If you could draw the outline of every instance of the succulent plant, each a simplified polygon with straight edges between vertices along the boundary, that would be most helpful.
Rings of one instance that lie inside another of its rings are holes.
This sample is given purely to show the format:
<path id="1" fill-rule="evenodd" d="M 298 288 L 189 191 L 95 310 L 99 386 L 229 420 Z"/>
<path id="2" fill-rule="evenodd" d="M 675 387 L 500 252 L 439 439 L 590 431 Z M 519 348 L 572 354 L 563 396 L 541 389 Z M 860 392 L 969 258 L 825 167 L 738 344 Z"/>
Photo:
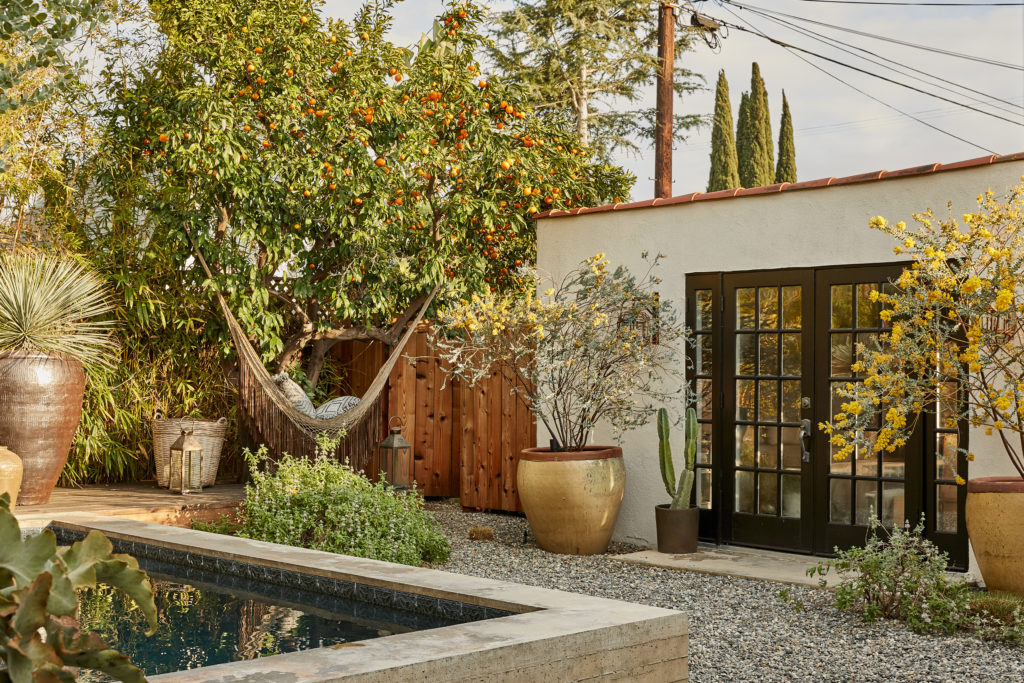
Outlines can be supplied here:
<path id="1" fill-rule="evenodd" d="M 0 680 L 12 683 L 75 683 L 78 668 L 96 669 L 120 681 L 145 683 L 144 675 L 127 657 L 108 647 L 99 635 L 82 630 L 78 621 L 78 590 L 105 584 L 124 591 L 142 611 L 149 624 L 148 635 L 155 631 L 157 620 L 151 582 L 133 557 L 123 554 L 112 554 L 111 542 L 99 531 L 92 531 L 82 540 L 68 547 L 58 547 L 54 533 L 49 529 L 22 539 L 19 526 L 10 509 L 7 493 L 0 495 L 0 659 L 7 667 L 0 671 Z"/>
<path id="2" fill-rule="evenodd" d="M 676 480 L 669 438 L 669 420 L 667 410 L 663 408 L 659 409 L 657 419 L 657 426 L 659 438 L 659 460 L 662 477 L 668 494 L 672 497 L 669 508 L 675 510 L 688 508 L 695 474 L 695 462 L 698 425 L 695 411 L 692 407 L 687 409 L 685 423 L 685 455 L 684 468 L 679 477 L 678 482 Z"/>

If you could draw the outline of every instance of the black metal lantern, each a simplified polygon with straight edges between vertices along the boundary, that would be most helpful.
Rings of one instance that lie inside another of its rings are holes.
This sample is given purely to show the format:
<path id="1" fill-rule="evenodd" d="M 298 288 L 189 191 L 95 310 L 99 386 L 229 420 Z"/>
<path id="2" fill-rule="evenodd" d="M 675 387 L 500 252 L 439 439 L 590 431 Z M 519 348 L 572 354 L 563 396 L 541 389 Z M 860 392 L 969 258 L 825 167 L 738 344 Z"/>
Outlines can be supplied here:
<path id="1" fill-rule="evenodd" d="M 381 458 L 381 464 L 384 468 L 386 479 L 395 489 L 409 489 L 412 483 L 413 456 L 411 444 L 401 434 L 402 420 L 396 415 L 389 422 L 389 435 L 380 443 L 379 451 Z M 399 426 L 391 426 L 397 420 Z"/>
<path id="2" fill-rule="evenodd" d="M 171 446 L 169 450 L 170 469 L 169 478 L 169 487 L 172 492 L 178 492 L 182 494 L 198 493 L 202 491 L 203 465 L 203 451 L 201 445 L 193 436 L 193 432 L 182 429 L 179 437 Z"/>

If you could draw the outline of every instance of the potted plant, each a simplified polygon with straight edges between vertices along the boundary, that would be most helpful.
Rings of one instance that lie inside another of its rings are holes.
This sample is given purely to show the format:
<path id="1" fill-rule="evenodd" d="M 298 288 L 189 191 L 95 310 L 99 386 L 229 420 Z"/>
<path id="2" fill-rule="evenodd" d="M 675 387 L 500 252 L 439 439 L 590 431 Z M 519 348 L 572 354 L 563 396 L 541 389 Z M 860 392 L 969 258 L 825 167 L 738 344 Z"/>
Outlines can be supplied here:
<path id="1" fill-rule="evenodd" d="M 557 553 L 592 554 L 607 550 L 625 489 L 625 470 L 620 446 L 589 444 L 597 423 L 605 421 L 618 433 L 646 424 L 656 412 L 654 404 L 682 399 L 686 395 L 682 364 L 678 362 L 686 335 L 671 304 L 660 299 L 653 270 L 661 257 L 648 260 L 649 270 L 639 279 L 622 266 L 610 271 L 608 260 L 598 253 L 557 282 L 525 270 L 515 275 L 520 286 L 505 292 L 486 292 L 443 309 L 431 342 L 452 373 L 472 385 L 497 368 L 546 428 L 551 445 L 522 451 L 517 470 L 518 495 L 539 547 Z"/>
<path id="2" fill-rule="evenodd" d="M 657 426 L 659 441 L 659 464 L 666 490 L 671 499 L 670 503 L 657 505 L 655 509 L 658 551 L 664 553 L 682 554 L 696 552 L 699 527 L 699 508 L 690 505 L 691 494 L 695 475 L 695 462 L 698 431 L 696 411 L 691 407 L 686 410 L 685 431 L 685 451 L 684 468 L 676 480 L 669 439 L 669 421 L 667 409 L 658 409 Z"/>
<path id="3" fill-rule="evenodd" d="M 98 275 L 72 261 L 60 257 L 8 253 L 0 257 L 0 394 L 3 398 L 3 409 L 0 413 L 0 443 L 20 455 L 23 462 L 23 476 L 19 504 L 29 505 L 47 502 L 65 464 L 81 415 L 85 378 L 84 365 L 110 365 L 116 347 L 109 333 L 113 323 L 96 319 L 112 309 Z"/>
<path id="4" fill-rule="evenodd" d="M 894 249 L 914 259 L 890 290 L 870 295 L 883 307 L 880 314 L 891 330 L 874 349 L 857 348 L 859 361 L 853 368 L 865 381 L 848 386 L 841 412 L 823 426 L 837 448 L 836 458 L 848 458 L 857 447 L 891 452 L 905 443 L 923 412 L 951 434 L 937 451 L 948 478 L 966 487 L 966 526 L 986 587 L 1024 595 L 1024 445 L 1024 299 L 1024 185 L 1017 185 L 1003 203 L 989 191 L 979 196 L 979 211 L 963 215 L 961 224 L 953 218 L 939 219 L 930 211 L 914 216 L 919 226 L 911 231 L 904 223 L 890 224 L 880 217 L 871 220 L 872 227 L 887 232 L 900 242 Z M 975 455 L 963 447 L 963 430 L 968 426 L 985 429 L 1006 457 L 1006 475 L 966 479 L 967 466 Z M 876 417 L 882 422 L 872 445 L 865 436 Z"/>

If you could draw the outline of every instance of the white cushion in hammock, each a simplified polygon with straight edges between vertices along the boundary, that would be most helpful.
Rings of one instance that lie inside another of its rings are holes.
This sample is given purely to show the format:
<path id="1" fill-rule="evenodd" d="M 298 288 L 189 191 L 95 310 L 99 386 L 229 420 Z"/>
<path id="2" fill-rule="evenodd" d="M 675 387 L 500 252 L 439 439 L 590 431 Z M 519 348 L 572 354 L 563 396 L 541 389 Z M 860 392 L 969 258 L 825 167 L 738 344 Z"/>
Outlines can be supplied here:
<path id="1" fill-rule="evenodd" d="M 284 395 L 298 411 L 310 417 L 315 417 L 316 411 L 310 399 L 300 386 L 290 378 L 285 371 L 273 376 L 272 379 Z"/>
<path id="2" fill-rule="evenodd" d="M 297 410 L 310 417 L 325 420 L 334 418 L 350 410 L 360 403 L 360 398 L 353 396 L 344 396 L 335 398 L 326 402 L 318 408 L 314 407 L 313 403 L 301 387 L 288 376 L 286 372 L 281 372 L 271 378 L 281 391 Z"/>

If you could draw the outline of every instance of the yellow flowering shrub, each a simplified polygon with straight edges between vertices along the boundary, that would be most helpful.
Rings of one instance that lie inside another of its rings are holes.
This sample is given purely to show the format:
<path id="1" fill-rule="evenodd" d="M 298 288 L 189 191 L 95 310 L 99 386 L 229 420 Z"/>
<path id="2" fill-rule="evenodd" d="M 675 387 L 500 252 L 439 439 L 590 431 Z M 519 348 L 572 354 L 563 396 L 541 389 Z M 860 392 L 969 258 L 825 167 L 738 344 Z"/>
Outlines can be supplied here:
<path id="1" fill-rule="evenodd" d="M 653 274 L 661 257 L 647 259 L 650 268 L 639 279 L 622 266 L 612 269 L 604 253 L 590 257 L 558 282 L 529 271 L 520 274 L 526 282 L 533 280 L 535 287 L 524 295 L 495 292 L 478 294 L 441 310 L 430 343 L 451 374 L 473 385 L 497 369 L 508 379 L 515 392 L 545 425 L 556 449 L 577 450 L 584 448 L 596 423 L 605 419 L 618 433 L 646 424 L 661 405 L 678 401 L 685 403 L 689 395 L 684 377 L 686 331 L 673 307 L 657 294 L 659 279 Z"/>
<path id="2" fill-rule="evenodd" d="M 872 301 L 882 302 L 881 318 L 891 327 L 873 349 L 858 345 L 855 370 L 862 381 L 846 385 L 842 411 L 821 426 L 837 447 L 836 459 L 846 458 L 859 447 L 891 452 L 905 444 L 922 412 L 940 412 L 944 427 L 953 428 L 965 422 L 997 433 L 1013 466 L 1024 479 L 1024 236 L 1024 184 L 1018 184 L 1002 201 L 990 190 L 978 196 L 978 211 L 954 218 L 951 204 L 947 218 L 937 218 L 931 210 L 914 216 L 918 226 L 913 230 L 901 222 L 892 225 L 882 217 L 871 218 L 870 226 L 894 236 L 898 243 L 893 249 L 913 259 L 889 291 L 872 293 Z M 881 428 L 872 444 L 866 437 L 867 428 L 881 417 Z M 970 461 L 974 455 L 960 448 L 959 455 Z M 945 458 L 960 460 L 956 455 L 940 453 Z M 946 463 L 957 472 L 957 462 Z"/>

